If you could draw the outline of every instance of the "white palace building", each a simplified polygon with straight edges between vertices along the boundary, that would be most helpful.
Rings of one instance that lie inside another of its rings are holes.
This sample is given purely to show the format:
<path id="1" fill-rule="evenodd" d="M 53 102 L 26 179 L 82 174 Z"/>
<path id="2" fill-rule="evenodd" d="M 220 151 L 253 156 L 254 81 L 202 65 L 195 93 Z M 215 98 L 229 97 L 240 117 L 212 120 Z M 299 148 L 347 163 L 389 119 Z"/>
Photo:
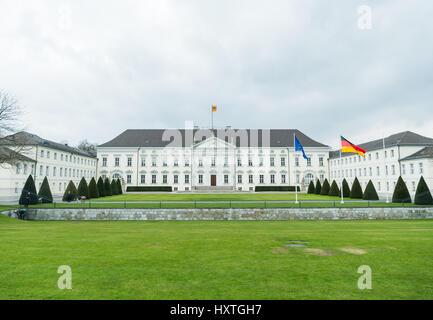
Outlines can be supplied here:
<path id="1" fill-rule="evenodd" d="M 63 144 L 47 140 L 26 132 L 16 133 L 18 137 L 25 138 L 27 142 L 25 149 L 16 157 L 16 164 L 0 166 L 0 200 L 17 200 L 29 174 L 33 175 L 38 191 L 44 177 L 48 178 L 53 196 L 61 196 L 71 179 L 77 186 L 82 176 L 89 182 L 92 177 L 121 178 L 124 190 L 129 186 L 170 186 L 176 192 L 245 192 L 254 191 L 256 186 L 298 186 L 305 192 L 309 183 L 318 179 L 323 182 L 326 177 L 331 182 L 335 179 L 339 184 L 345 177 L 350 186 L 357 176 L 364 190 L 370 179 L 381 197 L 391 196 L 397 179 L 401 174 L 413 196 L 420 177 L 424 176 L 429 188 L 433 190 L 433 139 L 409 131 L 365 143 L 355 143 L 367 151 L 365 159 L 356 154 L 340 153 L 294 129 L 233 129 L 229 127 L 214 130 L 194 127 L 190 129 L 149 129 L 127 130 L 111 140 L 97 147 L 97 156 Z M 309 160 L 304 159 L 301 152 L 294 151 L 294 134 L 303 146 Z M 3 144 L 0 148 L 0 154 L 14 152 Z"/>
<path id="2" fill-rule="evenodd" d="M 254 191 L 254 186 L 293 186 L 297 184 L 304 187 L 317 178 L 324 180 L 328 173 L 328 163 L 329 147 L 310 138 L 298 130 L 285 129 L 281 130 L 272 129 L 264 130 L 244 129 L 234 130 L 229 127 L 212 130 L 195 127 L 194 129 L 150 130 L 127 130 L 112 140 L 97 147 L 100 175 L 112 178 L 122 177 L 127 186 L 172 186 L 174 191 L 198 191 L 202 190 L 239 191 Z M 310 160 L 305 160 L 299 152 L 294 153 L 294 134 L 298 138 Z"/>

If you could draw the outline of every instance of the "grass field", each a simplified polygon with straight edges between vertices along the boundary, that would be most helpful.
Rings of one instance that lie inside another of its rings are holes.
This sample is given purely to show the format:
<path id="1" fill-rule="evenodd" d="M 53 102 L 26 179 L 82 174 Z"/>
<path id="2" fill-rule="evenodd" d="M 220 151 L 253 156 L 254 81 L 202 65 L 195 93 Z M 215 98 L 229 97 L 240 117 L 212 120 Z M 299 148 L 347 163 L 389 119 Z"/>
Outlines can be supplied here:
<path id="1" fill-rule="evenodd" d="M 433 299 L 433 221 L 412 220 L 408 221 L 173 221 L 149 222 L 140 221 L 70 222 L 33 222 L 16 220 L 0 215 L 0 299 Z M 357 285 L 358 277 L 357 268 L 362 265 L 369 265 L 372 270 L 372 290 L 358 290 Z M 72 269 L 72 290 L 59 290 L 57 268 L 61 265 L 69 265 Z M 309 241 L 306 248 L 284 246 L 291 240 Z"/>

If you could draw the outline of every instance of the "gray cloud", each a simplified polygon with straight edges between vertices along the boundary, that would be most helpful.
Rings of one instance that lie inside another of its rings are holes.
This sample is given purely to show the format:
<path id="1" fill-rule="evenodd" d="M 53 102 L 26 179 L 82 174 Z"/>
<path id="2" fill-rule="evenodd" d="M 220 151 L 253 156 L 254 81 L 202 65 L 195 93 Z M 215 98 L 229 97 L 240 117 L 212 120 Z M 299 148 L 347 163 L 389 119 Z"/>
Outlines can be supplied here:
<path id="1" fill-rule="evenodd" d="M 103 143 L 128 128 L 182 127 L 185 120 L 194 120 L 197 125 L 210 126 L 210 104 L 216 104 L 220 107 L 214 117 L 216 126 L 230 125 L 241 128 L 297 128 L 320 141 L 336 147 L 340 133 L 356 143 L 404 130 L 411 130 L 433 137 L 432 100 L 433 96 L 432 65 L 433 45 L 429 38 L 433 30 L 433 3 L 427 0 L 401 1 L 233 1 L 12 1 L 5 0 L 0 3 L 0 87 L 17 97 L 26 111 L 23 123 L 29 131 L 48 138 L 76 143 L 82 139 Z M 373 14 L 373 30 L 360 30 L 357 26 L 357 7 L 363 4 L 371 5 Z"/>

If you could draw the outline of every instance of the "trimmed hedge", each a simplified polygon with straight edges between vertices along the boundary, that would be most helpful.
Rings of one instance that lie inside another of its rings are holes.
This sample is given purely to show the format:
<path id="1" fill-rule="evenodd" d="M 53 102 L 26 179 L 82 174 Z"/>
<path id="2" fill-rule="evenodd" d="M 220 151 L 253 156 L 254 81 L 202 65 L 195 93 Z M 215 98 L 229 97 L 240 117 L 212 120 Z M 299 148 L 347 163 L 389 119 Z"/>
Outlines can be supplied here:
<path id="1" fill-rule="evenodd" d="M 96 182 L 93 176 L 90 182 L 88 187 L 89 191 L 89 197 L 92 199 L 99 198 L 99 194 Z"/>
<path id="2" fill-rule="evenodd" d="M 325 179 L 322 187 L 321 192 L 320 194 L 323 195 L 328 195 L 330 191 L 330 185 L 327 179 Z"/>
<path id="3" fill-rule="evenodd" d="M 433 199 L 430 191 L 422 175 L 417 186 L 414 202 L 414 203 L 418 205 L 432 205 L 433 203 Z"/>
<path id="4" fill-rule="evenodd" d="M 296 191 L 296 187 L 294 186 L 256 186 L 255 188 L 255 192 L 269 192 L 273 191 L 278 192 L 294 192 Z M 300 187 L 298 185 L 297 189 L 299 193 L 300 191 Z"/>
<path id="5" fill-rule="evenodd" d="M 116 195 L 120 194 L 118 192 L 118 186 L 116 181 L 114 180 L 112 180 L 110 185 L 111 187 L 112 195 Z"/>
<path id="6" fill-rule="evenodd" d="M 103 179 L 102 181 L 102 177 L 99 177 L 97 184 L 98 191 L 99 197 L 105 197 L 104 184 Z"/>
<path id="7" fill-rule="evenodd" d="M 119 195 L 123 194 L 122 185 L 120 180 L 118 177 L 117 181 L 118 189 L 118 193 Z"/>
<path id="8" fill-rule="evenodd" d="M 19 204 L 21 205 L 25 205 L 26 203 L 26 198 L 28 194 L 30 191 L 30 195 L 29 204 L 37 204 L 38 202 L 38 198 L 34 181 L 32 175 L 29 175 L 23 188 L 19 200 Z"/>
<path id="9" fill-rule="evenodd" d="M 126 192 L 172 192 L 172 187 L 170 186 L 128 186 L 126 190 Z"/>
<path id="10" fill-rule="evenodd" d="M 367 185 L 364 192 L 363 199 L 364 200 L 379 200 L 379 198 L 375 188 L 374 185 L 371 180 L 370 180 Z"/>
<path id="11" fill-rule="evenodd" d="M 45 177 L 40 188 L 38 195 L 42 203 L 52 203 L 53 201 L 53 199 L 49 184 L 47 177 Z"/>
<path id="12" fill-rule="evenodd" d="M 320 180 L 317 180 L 315 190 L 315 194 L 320 195 L 321 193 L 322 186 L 321 185 Z"/>
<path id="13" fill-rule="evenodd" d="M 328 195 L 331 196 L 341 196 L 340 190 L 335 180 L 334 180 L 331 185 Z"/>
<path id="14" fill-rule="evenodd" d="M 112 196 L 112 194 L 111 185 L 109 179 L 107 178 L 109 177 L 105 178 L 104 185 L 104 192 L 105 196 Z"/>
<path id="15" fill-rule="evenodd" d="M 363 193 L 362 188 L 357 177 L 355 177 L 350 194 L 350 198 L 357 199 L 362 199 L 363 197 Z"/>
<path id="16" fill-rule="evenodd" d="M 83 196 L 87 199 L 89 199 L 89 189 L 86 181 L 84 177 L 83 176 L 78 186 L 78 193 L 77 195 L 80 200 Z"/>
<path id="17" fill-rule="evenodd" d="M 404 181 L 401 176 L 398 179 L 393 195 L 392 200 L 393 203 L 410 203 L 412 202 L 410 194 Z"/>
<path id="18" fill-rule="evenodd" d="M 342 184 L 343 193 L 343 197 L 347 198 L 350 197 L 351 190 L 348 183 L 346 179 L 344 177 Z M 340 195 L 341 197 L 341 194 Z"/>
<path id="19" fill-rule="evenodd" d="M 310 182 L 307 193 L 310 194 L 315 194 L 315 188 L 314 183 L 315 182 L 311 181 Z"/>
<path id="20" fill-rule="evenodd" d="M 62 199 L 63 201 L 67 201 L 67 196 L 69 191 L 71 194 L 71 201 L 77 200 L 78 192 L 73 181 L 70 181 L 65 191 Z"/>

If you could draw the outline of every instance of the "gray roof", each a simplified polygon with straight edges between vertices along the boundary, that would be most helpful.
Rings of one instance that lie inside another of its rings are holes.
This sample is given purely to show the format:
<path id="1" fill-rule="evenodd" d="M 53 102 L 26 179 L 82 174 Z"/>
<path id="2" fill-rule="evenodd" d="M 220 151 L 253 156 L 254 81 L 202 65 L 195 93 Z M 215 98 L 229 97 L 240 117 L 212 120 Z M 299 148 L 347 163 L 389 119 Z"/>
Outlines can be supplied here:
<path id="1" fill-rule="evenodd" d="M 433 146 L 428 146 L 430 147 L 426 147 L 415 153 L 409 156 L 402 159 L 401 160 L 401 161 L 418 159 L 427 158 L 433 158 Z"/>
<path id="2" fill-rule="evenodd" d="M 201 137 L 193 143 L 198 143 L 205 140 L 211 136 L 211 130 L 199 129 L 130 129 L 125 131 L 113 139 L 105 143 L 97 146 L 101 148 L 106 147 L 165 147 L 180 133 L 182 139 L 177 147 L 190 147 L 192 142 L 185 143 L 185 134 L 189 132 L 193 136 L 200 130 L 198 134 Z M 304 147 L 329 147 L 310 138 L 298 130 L 294 129 L 270 129 L 270 147 L 294 147 L 294 133 Z M 258 147 L 262 147 L 262 135 L 263 129 L 257 129 Z M 248 148 L 251 144 L 250 137 L 254 129 L 245 129 L 248 137 Z M 169 138 L 172 133 L 171 141 L 162 141 L 164 131 Z M 226 132 L 223 130 L 214 130 L 217 137 L 220 137 L 220 134 Z M 236 146 L 239 147 L 241 139 L 236 139 Z M 227 142 L 231 142 L 228 136 L 222 138 Z M 235 133 L 240 129 L 230 129 Z M 254 133 L 252 139 L 254 142 Z M 252 146 L 255 146 L 253 142 Z"/>
<path id="3" fill-rule="evenodd" d="M 87 157 L 96 158 L 95 156 L 90 153 L 84 151 L 67 145 L 44 139 L 34 134 L 29 133 L 24 131 L 17 133 L 0 139 L 0 145 L 8 146 L 17 144 L 22 145 L 36 145 L 59 150 L 73 154 Z"/>
<path id="4" fill-rule="evenodd" d="M 36 161 L 15 151 L 10 149 L 6 147 L 0 147 L 0 158 L 1 160 L 6 159 L 4 160 L 12 159 L 21 161 L 32 162 L 36 162 Z M 3 163 L 5 161 L 0 161 L 0 163 Z"/>
<path id="5" fill-rule="evenodd" d="M 398 133 L 385 138 L 385 147 L 400 146 L 433 146 L 433 139 L 415 133 L 410 131 L 406 131 L 404 132 Z M 367 151 L 367 152 L 383 148 L 383 139 L 380 139 L 372 141 L 366 143 L 356 144 Z M 330 152 L 330 159 L 340 158 L 340 150 Z M 347 156 L 356 155 L 356 153 L 343 153 L 342 156 Z M 351 141 L 355 144 L 357 143 Z"/>

